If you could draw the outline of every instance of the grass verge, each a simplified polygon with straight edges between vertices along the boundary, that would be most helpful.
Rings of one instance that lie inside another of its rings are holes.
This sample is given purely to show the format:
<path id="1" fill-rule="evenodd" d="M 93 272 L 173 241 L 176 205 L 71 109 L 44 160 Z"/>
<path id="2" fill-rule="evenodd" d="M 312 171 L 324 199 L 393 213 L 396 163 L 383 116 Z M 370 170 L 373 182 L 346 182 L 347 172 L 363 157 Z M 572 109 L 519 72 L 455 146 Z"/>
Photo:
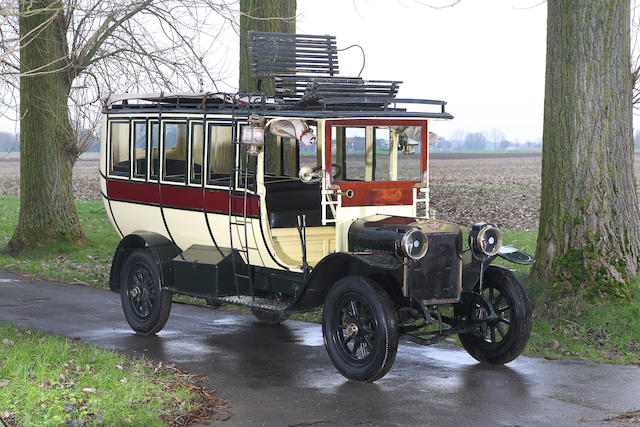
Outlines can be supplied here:
<path id="1" fill-rule="evenodd" d="M 527 288 L 534 308 L 534 323 L 531 339 L 525 353 L 550 358 L 578 358 L 611 363 L 637 363 L 640 359 L 640 282 L 635 282 L 633 299 L 629 305 L 620 305 L 606 301 L 596 304 L 577 299 L 571 300 L 555 300 L 546 293 L 545 287 L 529 280 L 529 267 L 512 265 L 499 259 L 495 263 L 514 269 Z M 0 195 L 0 268 L 67 282 L 77 282 L 107 289 L 111 259 L 119 240 L 104 211 L 102 201 L 76 201 L 81 221 L 87 236 L 87 241 L 84 245 L 58 243 L 41 246 L 32 251 L 13 256 L 3 252 L 17 223 L 19 204 L 19 198 Z M 535 232 L 505 230 L 503 237 L 504 244 L 516 247 L 532 255 L 535 251 L 537 236 Z M 319 323 L 321 319 L 321 309 L 308 313 L 292 315 L 293 319 Z M 178 296 L 177 301 L 202 304 L 202 300 Z"/>
<path id="2" fill-rule="evenodd" d="M 5 249 L 17 224 L 20 200 L 16 197 L 8 196 L 0 196 L 0 267 L 9 270 L 66 282 L 88 284 L 95 287 L 108 288 L 109 269 L 114 252 L 120 239 L 111 224 L 105 212 L 102 201 L 76 201 L 76 205 L 82 226 L 87 237 L 86 244 L 66 243 L 53 243 L 42 245 L 32 250 L 15 255 L 10 255 Z"/>
<path id="3" fill-rule="evenodd" d="M 116 425 L 185 425 L 189 422 L 210 419 L 218 413 L 226 413 L 226 402 L 211 396 L 198 385 L 199 378 L 182 372 L 172 367 L 144 360 L 139 360 L 70 340 L 46 335 L 23 328 L 0 324 L 0 417 L 7 425 L 76 425 L 93 424 Z"/>

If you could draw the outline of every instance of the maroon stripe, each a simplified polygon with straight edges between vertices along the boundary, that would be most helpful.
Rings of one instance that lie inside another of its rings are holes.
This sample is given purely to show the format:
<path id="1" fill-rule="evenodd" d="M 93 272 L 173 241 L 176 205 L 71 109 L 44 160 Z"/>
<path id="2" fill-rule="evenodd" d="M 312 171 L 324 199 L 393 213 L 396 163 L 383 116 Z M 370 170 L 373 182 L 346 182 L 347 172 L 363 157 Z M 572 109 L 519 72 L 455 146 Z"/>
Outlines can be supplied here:
<path id="1" fill-rule="evenodd" d="M 107 192 L 109 197 L 121 200 L 127 200 L 144 203 L 157 204 L 161 204 L 160 189 L 157 184 L 150 184 L 127 181 L 115 180 L 107 180 Z"/>
<path id="2" fill-rule="evenodd" d="M 227 191 L 215 191 L 207 190 L 205 193 L 205 206 L 208 211 L 215 211 L 228 212 L 229 206 L 229 195 Z M 259 212 L 259 198 L 254 196 L 247 196 L 247 215 L 252 216 L 258 216 Z M 241 215 L 244 213 L 244 200 L 241 198 L 232 198 L 232 214 Z"/>
<path id="3" fill-rule="evenodd" d="M 222 213 L 227 214 L 229 209 L 229 195 L 228 190 L 214 190 L 206 189 L 203 196 L 203 190 L 199 188 L 180 187 L 118 180 L 107 180 L 107 192 L 109 197 L 118 200 L 161 205 L 168 207 L 201 210 L 205 207 L 208 212 Z M 247 215 L 255 217 L 259 216 L 259 198 L 255 196 L 247 196 Z M 244 215 L 244 201 L 241 197 L 232 199 L 232 215 Z"/>
<path id="4" fill-rule="evenodd" d="M 169 207 L 182 208 L 197 209 L 199 210 L 203 209 L 203 203 L 202 188 L 177 187 L 169 186 L 161 186 L 161 192 L 163 205 Z"/>

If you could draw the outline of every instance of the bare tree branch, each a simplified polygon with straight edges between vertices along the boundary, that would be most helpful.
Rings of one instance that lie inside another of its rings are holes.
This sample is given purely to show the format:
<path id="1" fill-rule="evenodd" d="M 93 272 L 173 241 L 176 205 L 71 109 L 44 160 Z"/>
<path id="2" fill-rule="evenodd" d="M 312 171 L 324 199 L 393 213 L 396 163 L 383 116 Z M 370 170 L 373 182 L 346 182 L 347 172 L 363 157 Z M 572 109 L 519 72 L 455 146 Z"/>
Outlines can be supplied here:
<path id="1" fill-rule="evenodd" d="M 75 136 L 69 136 L 76 146 L 75 153 L 81 153 L 85 144 L 82 129 L 93 130 L 100 123 L 101 97 L 112 92 L 140 91 L 144 92 L 178 90 L 216 90 L 228 64 L 224 55 L 214 55 L 215 51 L 224 49 L 224 33 L 231 29 L 237 33 L 239 22 L 239 1 L 232 0 L 52 0 L 46 9 L 20 9 L 23 0 L 0 0 L 0 112 L 0 116 L 15 120 L 19 120 L 19 81 L 21 77 L 34 77 L 50 73 L 66 73 L 70 89 L 68 104 L 70 117 L 55 117 L 72 125 Z M 55 25 L 63 45 L 60 57 L 36 68 L 25 70 L 20 69 L 20 49 L 38 37 L 50 25 Z M 19 17 L 46 13 L 47 19 L 22 38 L 19 31 Z M 292 17 L 268 19 L 296 19 Z"/>

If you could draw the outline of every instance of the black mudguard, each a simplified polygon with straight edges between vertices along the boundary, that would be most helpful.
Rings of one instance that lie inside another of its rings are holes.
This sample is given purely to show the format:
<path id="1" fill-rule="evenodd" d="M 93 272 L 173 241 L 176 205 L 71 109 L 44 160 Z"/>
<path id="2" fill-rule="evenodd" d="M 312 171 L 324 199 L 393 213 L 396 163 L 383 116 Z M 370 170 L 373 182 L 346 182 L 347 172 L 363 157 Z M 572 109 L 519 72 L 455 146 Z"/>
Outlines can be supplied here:
<path id="1" fill-rule="evenodd" d="M 516 248 L 509 246 L 504 246 L 499 250 L 498 256 L 510 262 L 523 265 L 531 265 L 535 263 L 535 259 L 526 253 Z"/>
<path id="2" fill-rule="evenodd" d="M 382 253 L 339 252 L 328 255 L 313 268 L 306 281 L 302 291 L 296 302 L 289 309 L 293 311 L 302 310 L 308 310 L 322 305 L 329 290 L 337 280 L 350 275 L 361 275 L 370 277 L 378 275 L 386 275 L 390 277 L 402 274 L 402 264 L 401 260 L 392 255 Z"/>
<path id="3" fill-rule="evenodd" d="M 120 276 L 120 272 L 129 252 L 138 248 L 149 248 L 159 268 L 162 287 L 170 287 L 174 286 L 174 279 L 173 268 L 171 260 L 182 252 L 171 240 L 159 234 L 146 231 L 136 231 L 124 237 L 120 242 L 115 252 L 111 266 L 109 288 L 115 292 L 119 292 Z"/>
<path id="4" fill-rule="evenodd" d="M 481 263 L 473 257 L 470 249 L 463 252 L 463 275 L 462 273 L 463 287 L 463 291 L 470 291 L 474 289 L 480 278 Z M 510 262 L 523 265 L 531 265 L 535 263 L 535 259 L 521 250 L 508 246 L 502 247 L 497 255 L 487 260 L 485 265 L 485 269 L 491 264 L 494 259 L 498 256 Z"/>

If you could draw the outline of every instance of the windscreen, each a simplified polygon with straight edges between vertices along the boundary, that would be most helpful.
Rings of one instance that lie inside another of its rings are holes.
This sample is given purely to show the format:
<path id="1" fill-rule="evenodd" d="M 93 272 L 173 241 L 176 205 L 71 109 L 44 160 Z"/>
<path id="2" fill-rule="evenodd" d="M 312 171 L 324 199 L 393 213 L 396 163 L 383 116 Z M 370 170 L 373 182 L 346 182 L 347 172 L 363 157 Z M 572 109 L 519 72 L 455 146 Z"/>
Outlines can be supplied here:
<path id="1" fill-rule="evenodd" d="M 416 126 L 332 126 L 332 168 L 335 181 L 421 181 L 420 169 L 421 149 L 420 144 L 422 127 Z"/>

